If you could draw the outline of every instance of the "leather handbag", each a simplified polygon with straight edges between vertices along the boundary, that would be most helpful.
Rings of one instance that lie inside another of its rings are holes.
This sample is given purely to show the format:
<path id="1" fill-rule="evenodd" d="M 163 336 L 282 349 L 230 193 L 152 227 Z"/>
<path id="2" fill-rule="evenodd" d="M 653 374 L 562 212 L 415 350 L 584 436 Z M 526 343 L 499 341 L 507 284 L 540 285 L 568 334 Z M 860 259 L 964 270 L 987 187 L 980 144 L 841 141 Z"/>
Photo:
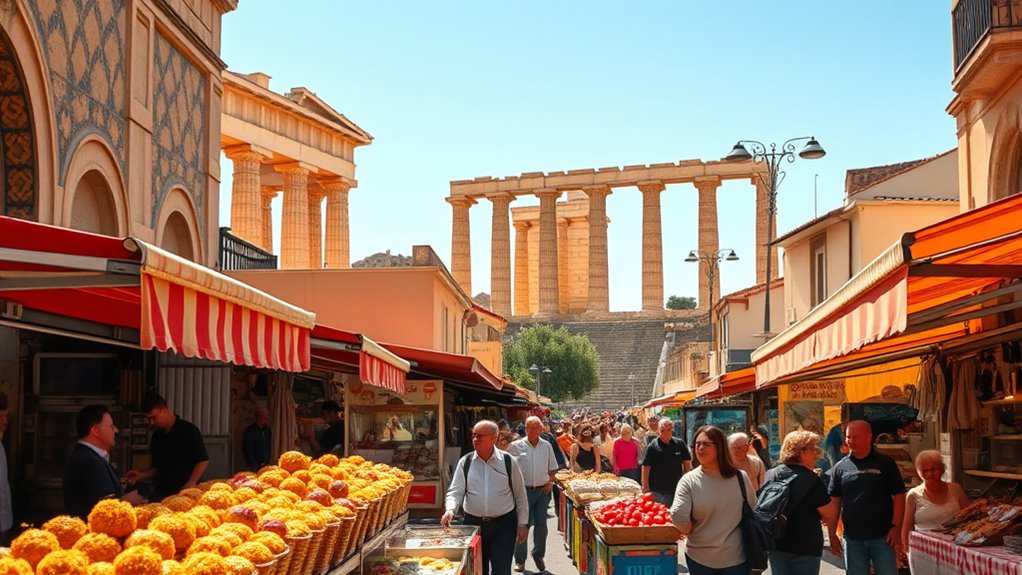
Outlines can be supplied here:
<path id="1" fill-rule="evenodd" d="M 740 526 L 744 551 L 746 556 L 746 563 L 750 570 L 757 571 L 765 570 L 767 566 L 769 553 L 773 545 L 772 535 L 762 523 L 756 519 L 754 512 L 748 502 L 745 483 L 741 470 L 737 476 L 739 482 L 741 493 L 742 510 Z"/>

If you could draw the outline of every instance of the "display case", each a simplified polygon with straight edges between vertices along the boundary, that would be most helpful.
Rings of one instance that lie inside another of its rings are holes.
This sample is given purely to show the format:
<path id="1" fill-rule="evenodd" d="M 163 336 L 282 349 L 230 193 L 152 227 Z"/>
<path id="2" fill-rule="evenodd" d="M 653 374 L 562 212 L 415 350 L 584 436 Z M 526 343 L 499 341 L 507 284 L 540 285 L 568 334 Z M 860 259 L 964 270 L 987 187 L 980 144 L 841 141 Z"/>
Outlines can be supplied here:
<path id="1" fill-rule="evenodd" d="M 356 382 L 346 383 L 345 395 L 347 454 L 361 456 L 370 461 L 386 463 L 412 473 L 414 478 L 409 500 L 409 508 L 439 508 L 443 494 L 442 457 L 445 442 L 439 428 L 443 418 L 443 386 L 441 381 L 407 381 L 405 394 L 400 396 L 390 390 L 362 385 Z"/>

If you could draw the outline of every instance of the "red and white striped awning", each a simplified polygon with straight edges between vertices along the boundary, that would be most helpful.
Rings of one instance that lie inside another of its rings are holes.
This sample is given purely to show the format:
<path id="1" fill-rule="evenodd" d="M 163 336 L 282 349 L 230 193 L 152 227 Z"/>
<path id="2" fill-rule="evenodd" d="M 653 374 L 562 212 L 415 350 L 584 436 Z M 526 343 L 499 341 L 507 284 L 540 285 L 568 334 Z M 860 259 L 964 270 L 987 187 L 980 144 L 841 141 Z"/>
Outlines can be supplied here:
<path id="1" fill-rule="evenodd" d="M 312 363 L 316 368 L 330 369 L 358 374 L 361 383 L 388 389 L 402 397 L 407 393 L 406 378 L 411 363 L 382 347 L 367 336 L 332 328 L 318 324 L 313 330 L 311 343 Z"/>
<path id="2" fill-rule="evenodd" d="M 239 281 L 132 237 L 123 239 L 0 216 L 0 320 L 0 324 L 162 351 L 174 351 L 183 355 L 255 367 L 300 372 L 310 368 L 309 339 L 316 315 L 262 292 Z M 96 326 L 113 328 L 105 331 Z"/>

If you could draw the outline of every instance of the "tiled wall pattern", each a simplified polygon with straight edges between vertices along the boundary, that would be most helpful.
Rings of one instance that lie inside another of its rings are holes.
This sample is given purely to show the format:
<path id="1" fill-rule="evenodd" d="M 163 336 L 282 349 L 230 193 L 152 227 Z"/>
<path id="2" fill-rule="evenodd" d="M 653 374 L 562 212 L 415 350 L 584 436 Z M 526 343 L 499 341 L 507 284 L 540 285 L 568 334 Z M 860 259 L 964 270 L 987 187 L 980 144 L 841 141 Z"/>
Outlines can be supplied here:
<path id="1" fill-rule="evenodd" d="M 82 138 L 95 133 L 107 141 L 120 165 L 124 169 L 126 123 L 124 109 L 126 72 L 125 61 L 126 10 L 124 0 L 36 0 L 27 3 L 35 20 L 49 69 L 57 136 L 58 182 L 63 185 L 69 157 Z"/>
<path id="2" fill-rule="evenodd" d="M 204 77 L 200 70 L 188 60 L 163 35 L 157 34 L 154 42 L 153 145 L 153 197 L 152 226 L 156 227 L 159 210 L 166 196 L 173 187 L 180 186 L 189 193 L 197 209 L 199 229 L 204 229 L 204 196 L 203 169 L 204 163 L 203 144 L 205 140 L 207 111 L 206 92 Z"/>
<path id="3" fill-rule="evenodd" d="M 34 220 L 37 214 L 36 209 L 37 184 L 34 134 L 31 110 L 21 70 L 7 36 L 0 29 L 0 189 L 4 190 L 0 198 L 0 214 Z"/>

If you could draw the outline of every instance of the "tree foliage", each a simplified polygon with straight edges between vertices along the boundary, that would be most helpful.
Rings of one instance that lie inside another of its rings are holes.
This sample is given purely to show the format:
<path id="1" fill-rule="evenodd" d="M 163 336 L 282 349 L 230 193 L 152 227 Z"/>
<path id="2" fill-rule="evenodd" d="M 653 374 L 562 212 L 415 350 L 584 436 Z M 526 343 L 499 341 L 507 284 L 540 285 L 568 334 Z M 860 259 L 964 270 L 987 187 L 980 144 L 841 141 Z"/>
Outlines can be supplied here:
<path id="1" fill-rule="evenodd" d="M 685 310 L 696 309 L 697 305 L 696 298 L 691 296 L 683 296 L 671 295 L 666 302 L 666 308 L 674 310 Z"/>
<path id="2" fill-rule="evenodd" d="M 555 329 L 549 325 L 535 325 L 523 329 L 509 342 L 504 345 L 503 356 L 504 373 L 517 385 L 535 390 L 535 378 L 529 369 L 534 364 L 540 367 L 548 367 L 552 373 L 544 374 L 541 379 L 542 386 L 541 393 L 556 402 L 568 399 L 581 399 L 599 384 L 599 355 L 587 336 L 580 334 L 573 335 L 564 328 Z"/>

